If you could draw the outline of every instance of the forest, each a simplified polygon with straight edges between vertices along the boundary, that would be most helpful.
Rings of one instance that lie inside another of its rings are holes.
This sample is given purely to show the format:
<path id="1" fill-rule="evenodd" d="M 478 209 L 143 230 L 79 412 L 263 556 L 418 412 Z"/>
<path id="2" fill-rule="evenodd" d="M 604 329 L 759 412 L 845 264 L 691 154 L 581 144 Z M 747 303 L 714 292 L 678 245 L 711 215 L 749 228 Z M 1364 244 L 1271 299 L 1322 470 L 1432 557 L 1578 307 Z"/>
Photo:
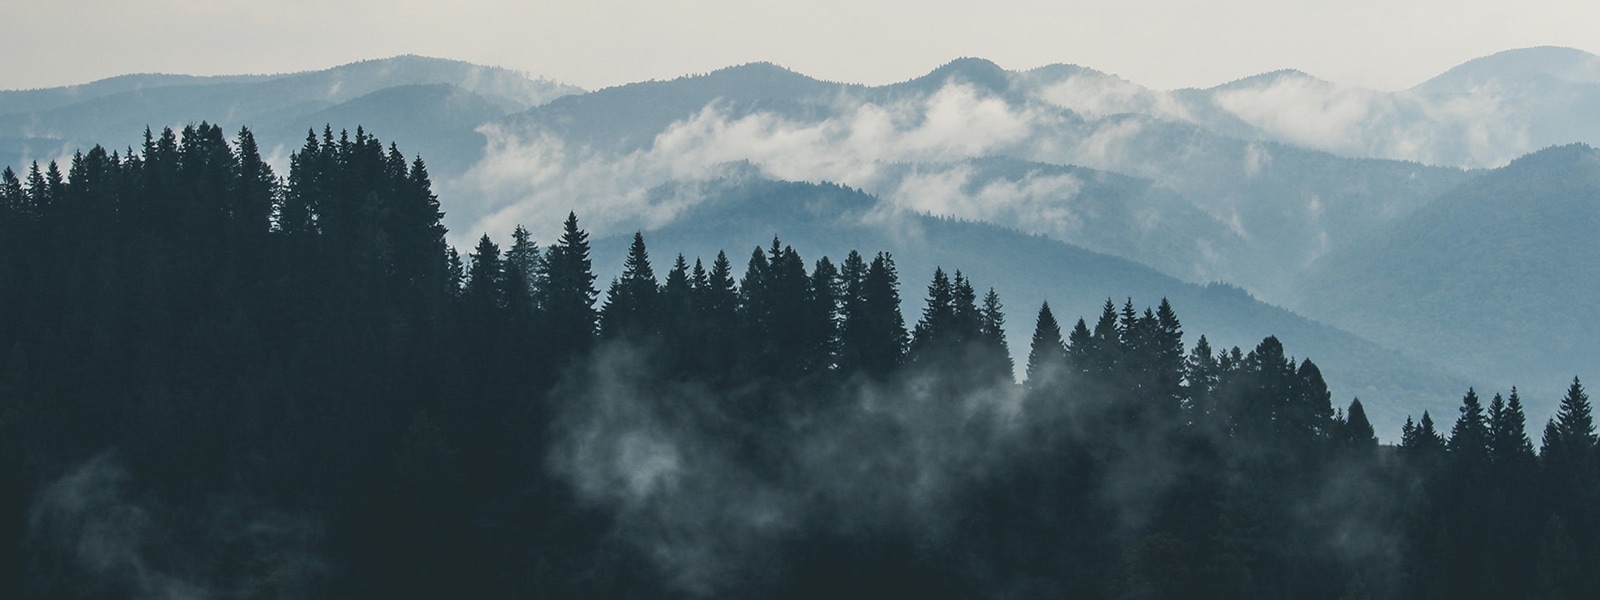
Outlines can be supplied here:
<path id="1" fill-rule="evenodd" d="M 576 212 L 543 244 L 517 226 L 503 248 L 486 235 L 464 255 L 448 245 L 426 164 L 364 132 L 310 132 L 282 177 L 263 159 L 251 133 L 204 124 L 146 133 L 141 148 L 81 151 L 69 162 L 0 173 L 0 596 L 22 598 L 1327 598 L 1600 598 L 1600 455 L 1588 396 L 1576 378 L 1561 403 L 1534 446 L 1516 389 L 1486 399 L 1467 389 L 1451 425 L 1420 414 L 1396 445 L 1380 444 L 1358 399 L 1333 399 L 1315 362 L 1290 357 L 1272 336 L 1247 351 L 1188 341 L 1174 306 L 1108 300 L 1092 319 L 1058 320 L 1048 303 L 1024 314 L 1037 323 L 1023 365 L 1013 365 L 1000 296 L 954 265 L 934 271 L 906 316 L 894 256 L 870 251 L 809 262 L 779 239 L 757 241 L 741 271 L 726 254 L 655 262 L 637 233 L 618 278 L 600 283 Z"/>

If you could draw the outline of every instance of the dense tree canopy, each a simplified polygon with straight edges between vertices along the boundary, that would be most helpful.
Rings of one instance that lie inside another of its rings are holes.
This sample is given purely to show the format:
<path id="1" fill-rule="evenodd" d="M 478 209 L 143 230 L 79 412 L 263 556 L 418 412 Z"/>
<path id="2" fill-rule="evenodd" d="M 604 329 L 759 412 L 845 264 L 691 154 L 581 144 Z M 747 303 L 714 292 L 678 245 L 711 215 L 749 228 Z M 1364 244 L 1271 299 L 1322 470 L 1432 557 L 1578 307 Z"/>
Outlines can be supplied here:
<path id="1" fill-rule="evenodd" d="M 1014 380 L 1001 297 L 958 270 L 935 269 L 908 330 L 894 258 L 885 253 L 808 260 L 776 238 L 751 253 L 741 276 L 727 257 L 676 257 L 658 278 L 642 232 L 634 235 L 620 276 L 598 292 L 588 237 L 574 212 L 543 247 L 520 225 L 503 247 L 484 234 L 465 255 L 447 246 L 426 166 L 364 132 L 310 132 L 281 179 L 262 158 L 249 129 L 232 137 L 205 123 L 148 134 L 138 150 L 79 152 L 64 172 L 56 163 L 0 172 L 0 567 L 4 597 L 591 597 L 1594 598 L 1600 591 L 1587 568 L 1600 563 L 1600 457 L 1588 394 L 1575 378 L 1535 452 L 1517 390 L 1487 402 L 1468 389 L 1453 425 L 1408 420 L 1398 447 L 1380 446 L 1359 399 L 1336 411 L 1319 367 L 1269 336 L 1250 350 L 1213 348 L 1203 335 L 1187 350 L 1176 308 L 1106 300 L 1092 326 L 1081 317 L 1065 335 L 1050 304 L 1039 306 L 1020 383 Z"/>

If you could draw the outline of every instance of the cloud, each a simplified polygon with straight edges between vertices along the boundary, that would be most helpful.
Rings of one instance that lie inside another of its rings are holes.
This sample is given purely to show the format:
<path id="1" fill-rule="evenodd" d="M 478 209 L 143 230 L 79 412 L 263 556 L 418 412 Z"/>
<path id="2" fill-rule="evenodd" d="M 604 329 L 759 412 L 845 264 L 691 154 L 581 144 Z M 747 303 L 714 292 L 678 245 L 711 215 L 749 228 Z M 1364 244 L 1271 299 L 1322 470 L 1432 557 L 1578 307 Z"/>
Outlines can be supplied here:
<path id="1" fill-rule="evenodd" d="M 828 118 L 806 120 L 764 111 L 738 113 L 714 103 L 659 133 L 648 147 L 620 154 L 573 146 L 549 132 L 490 125 L 479 130 L 489 139 L 484 158 L 459 179 L 442 184 L 442 192 L 467 201 L 461 212 L 482 216 L 458 230 L 457 243 L 485 232 L 502 235 L 520 222 L 537 236 L 551 236 L 567 212 L 582 205 L 587 228 L 607 232 L 662 225 L 699 199 L 689 196 L 660 197 L 649 192 L 663 183 L 702 180 L 728 174 L 730 163 L 747 162 L 769 176 L 786 180 L 840 182 L 872 190 L 882 181 L 882 166 L 893 163 L 949 162 L 1019 149 L 1050 119 L 1038 110 L 1014 106 L 962 84 L 950 84 L 929 95 L 885 103 L 841 98 Z"/>
<path id="2" fill-rule="evenodd" d="M 1097 119 L 1122 113 L 1142 114 L 1173 121 L 1192 122 L 1194 118 L 1186 107 L 1169 92 L 1152 90 L 1126 80 L 1093 72 L 1074 73 L 1060 81 L 1044 84 L 1036 93 L 1038 98 L 1048 104 L 1073 111 L 1089 119 Z"/>
<path id="3" fill-rule="evenodd" d="M 966 220 L 996 223 L 1030 233 L 1049 235 L 1069 240 L 1085 226 L 1085 218 L 1071 202 L 1084 186 L 1083 182 L 1071 173 L 1045 174 L 1036 169 L 1015 180 L 1003 178 L 981 179 L 970 164 L 963 163 L 945 165 L 918 165 L 895 181 L 879 186 L 881 197 L 900 207 L 917 212 Z"/>
<path id="4" fill-rule="evenodd" d="M 23 552 L 31 556 L 29 582 L 46 596 L 67 590 L 111 597 L 170 600 L 219 597 L 314 596 L 330 570 L 321 557 L 322 527 L 315 519 L 285 513 L 251 500 L 229 496 L 212 497 L 201 510 L 176 509 L 150 494 L 140 492 L 134 477 L 114 451 L 105 451 L 85 461 L 41 488 L 29 511 Z"/>
<path id="5" fill-rule="evenodd" d="M 1481 84 L 1455 94 L 1429 97 L 1414 91 L 1382 92 L 1335 84 L 1292 73 L 1218 90 L 1209 98 L 1211 103 L 1249 126 L 1263 139 L 1350 156 L 1412 161 L 1428 164 L 1467 167 L 1498 167 L 1535 148 L 1528 129 L 1535 116 L 1517 108 L 1518 103 L 1496 84 Z"/>
<path id="6" fill-rule="evenodd" d="M 818 531 L 862 533 L 893 524 L 915 523 L 918 532 L 941 532 L 951 526 L 952 495 L 992 469 L 1005 453 L 1001 444 L 987 443 L 1019 426 L 1021 390 L 1009 382 L 971 391 L 952 401 L 936 376 L 913 376 L 891 383 L 848 386 L 836 397 L 779 393 L 751 397 L 737 392 L 712 392 L 696 385 L 665 382 L 652 372 L 649 351 L 623 343 L 599 347 L 582 372 L 562 383 L 557 396 L 565 399 L 553 431 L 563 432 L 552 441 L 549 466 L 584 501 L 615 513 L 615 535 L 649 558 L 670 583 L 694 595 L 715 596 L 742 582 L 782 574 L 787 544 Z"/>

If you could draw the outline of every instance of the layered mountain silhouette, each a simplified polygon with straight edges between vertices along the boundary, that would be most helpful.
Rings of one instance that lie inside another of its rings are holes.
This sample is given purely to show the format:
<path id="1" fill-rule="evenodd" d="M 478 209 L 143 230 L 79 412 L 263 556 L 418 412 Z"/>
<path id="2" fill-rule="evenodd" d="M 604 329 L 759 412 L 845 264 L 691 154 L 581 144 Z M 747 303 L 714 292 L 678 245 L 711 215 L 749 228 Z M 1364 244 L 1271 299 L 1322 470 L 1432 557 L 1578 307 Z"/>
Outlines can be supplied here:
<path id="1" fill-rule="evenodd" d="M 644 230 L 664 265 L 676 251 L 702 255 L 767 243 L 775 233 L 810 257 L 886 249 L 930 263 L 901 265 L 909 311 L 934 264 L 963 269 L 1007 300 L 1016 349 L 1038 302 L 1048 298 L 1061 314 L 1092 316 L 1107 297 L 1144 306 L 1170 295 L 1192 333 L 1207 333 L 1219 344 L 1250 345 L 1269 332 L 1324 366 L 1339 395 L 1361 395 L 1386 439 L 1404 415 L 1448 409 L 1466 384 L 1544 392 L 1600 363 L 1584 302 L 1597 250 L 1581 234 L 1593 218 L 1594 150 L 1570 145 L 1516 158 L 1547 146 L 1600 141 L 1600 57 L 1566 48 L 1531 48 L 1475 59 L 1405 91 L 1361 90 L 1288 69 L 1201 89 L 1157 90 L 1087 67 L 1062 64 L 1012 72 L 982 58 L 963 58 L 897 84 L 870 86 L 821 81 L 770 63 L 752 63 L 666 81 L 639 82 L 590 92 L 503 69 L 409 55 L 306 73 L 212 77 L 128 75 L 65 88 L 0 92 L 0 162 L 20 169 L 93 146 L 139 147 L 138 131 L 208 121 L 233 129 L 249 125 L 281 175 L 309 132 L 365 129 L 427 160 L 458 247 L 485 233 L 503 237 L 519 222 L 547 240 L 568 210 L 577 210 L 600 240 Z"/>

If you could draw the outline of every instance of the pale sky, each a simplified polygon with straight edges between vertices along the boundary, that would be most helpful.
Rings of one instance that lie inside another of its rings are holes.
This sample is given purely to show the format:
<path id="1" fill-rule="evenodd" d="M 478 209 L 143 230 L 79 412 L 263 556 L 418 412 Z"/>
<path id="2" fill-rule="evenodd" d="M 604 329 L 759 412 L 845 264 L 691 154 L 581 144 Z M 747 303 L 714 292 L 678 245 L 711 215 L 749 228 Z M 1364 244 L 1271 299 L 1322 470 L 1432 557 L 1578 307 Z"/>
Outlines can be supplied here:
<path id="1" fill-rule="evenodd" d="M 647 79 L 665 79 L 753 61 L 771 61 L 820 79 L 875 84 L 906 80 L 960 56 L 980 56 L 1015 71 L 1058 62 L 1090 66 L 1154 88 L 1205 87 L 1280 68 L 1296 68 L 1335 82 L 1386 90 L 1405 89 L 1466 60 L 1513 48 L 1556 44 L 1600 53 L 1600 3 L 1589 0 L 1153 0 L 818 0 L 770 2 L 747 0 L 625 1 L 375 0 L 4 0 L 4 30 L 0 34 L 0 90 L 74 84 L 131 72 L 204 74 L 277 73 L 320 69 L 358 60 L 413 53 L 507 67 L 591 89 Z"/>

